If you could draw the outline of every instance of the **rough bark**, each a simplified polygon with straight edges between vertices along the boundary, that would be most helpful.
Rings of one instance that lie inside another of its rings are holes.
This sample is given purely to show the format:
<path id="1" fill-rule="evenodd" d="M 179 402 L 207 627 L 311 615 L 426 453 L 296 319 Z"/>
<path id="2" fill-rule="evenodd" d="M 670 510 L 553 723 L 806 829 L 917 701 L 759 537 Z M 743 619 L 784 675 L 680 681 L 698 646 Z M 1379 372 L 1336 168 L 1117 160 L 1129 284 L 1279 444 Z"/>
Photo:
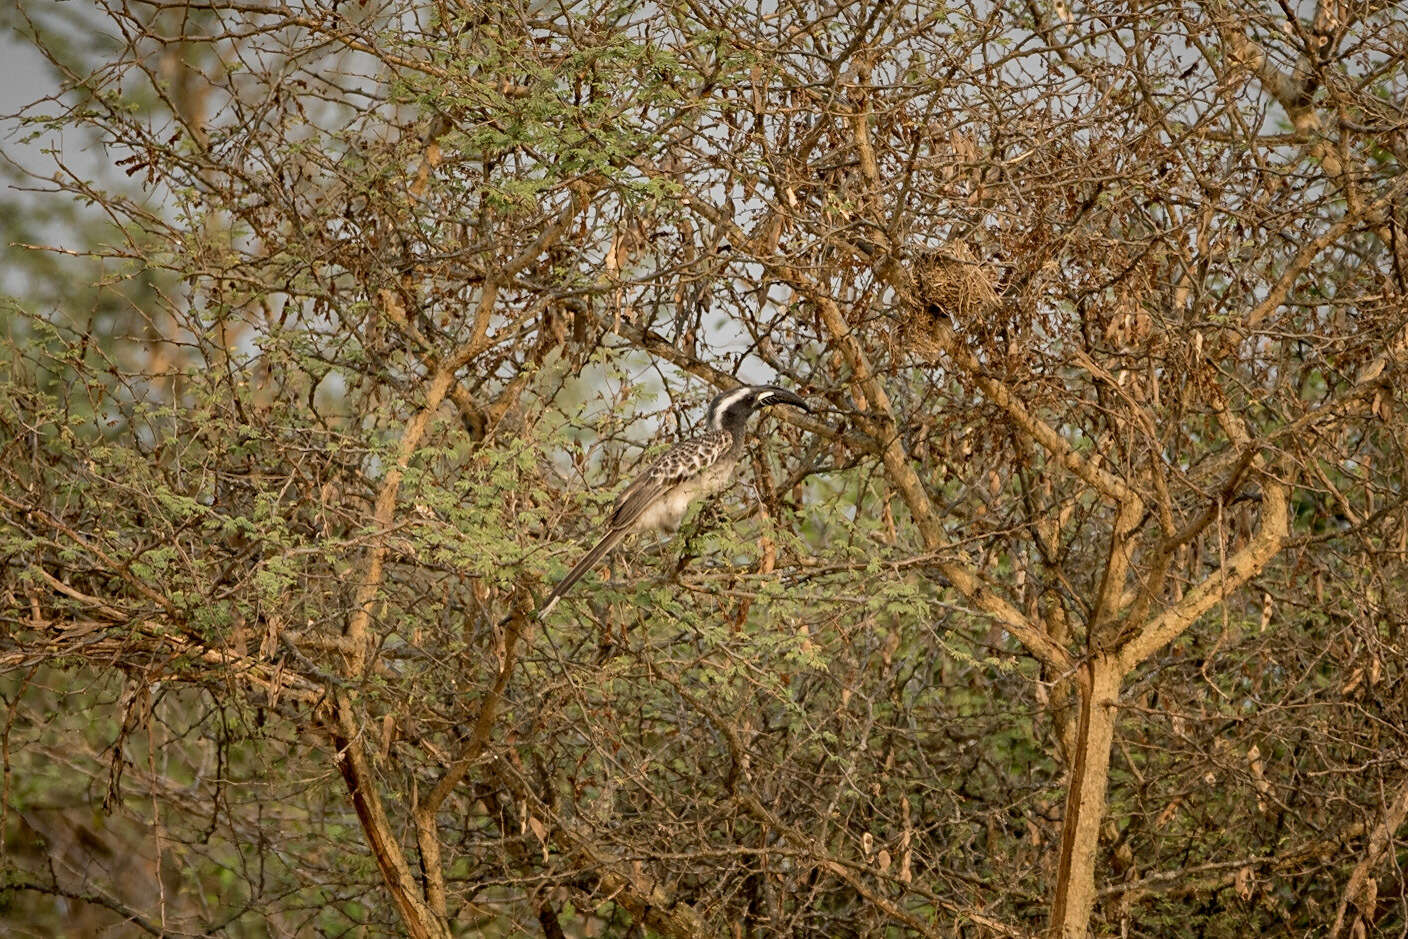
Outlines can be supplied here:
<path id="1" fill-rule="evenodd" d="M 1078 676 L 1080 711 L 1073 764 L 1069 781 L 1061 841 L 1061 851 L 1050 922 L 1050 939 L 1082 939 L 1086 936 L 1096 896 L 1095 871 L 1100 826 L 1104 816 L 1110 756 L 1113 741 L 1121 674 L 1117 660 L 1108 656 L 1096 654 L 1081 667 Z"/>

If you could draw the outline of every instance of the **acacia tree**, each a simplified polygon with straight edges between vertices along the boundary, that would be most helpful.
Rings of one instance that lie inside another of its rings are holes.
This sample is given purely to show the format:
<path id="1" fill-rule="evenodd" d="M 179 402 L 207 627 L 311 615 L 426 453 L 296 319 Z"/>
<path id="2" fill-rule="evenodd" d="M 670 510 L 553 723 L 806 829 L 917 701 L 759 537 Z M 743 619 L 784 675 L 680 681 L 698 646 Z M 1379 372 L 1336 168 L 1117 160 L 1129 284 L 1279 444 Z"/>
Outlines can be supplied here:
<path id="1" fill-rule="evenodd" d="M 1405 22 L 1401 8 L 1324 3 L 1303 15 L 1246 4 L 1045 5 L 457 6 L 399 1 L 355 6 L 109 3 L 99 26 L 112 50 L 82 65 L 41 18 L 28 22 L 65 85 L 23 119 L 100 140 L 132 182 L 106 187 L 60 165 L 40 188 L 102 208 L 114 234 L 66 248 L 101 264 L 116 312 L 97 317 L 49 303 L 15 310 L 4 394 L 6 842 L 45 848 L 5 853 L 12 908 L 37 917 L 63 896 L 157 932 L 296 932 L 370 925 L 425 937 L 458 933 L 857 934 L 1359 934 L 1408 922 L 1399 864 L 1405 813 L 1403 436 L 1393 396 L 1404 366 Z M 611 577 L 592 575 L 540 625 L 533 604 L 574 559 L 654 430 L 682 431 L 707 396 L 740 380 L 773 380 L 813 396 L 820 413 L 768 417 L 739 486 L 664 549 L 637 544 Z M 83 811 L 101 802 L 110 820 L 96 832 Z M 144 864 L 91 863 L 136 850 Z"/>

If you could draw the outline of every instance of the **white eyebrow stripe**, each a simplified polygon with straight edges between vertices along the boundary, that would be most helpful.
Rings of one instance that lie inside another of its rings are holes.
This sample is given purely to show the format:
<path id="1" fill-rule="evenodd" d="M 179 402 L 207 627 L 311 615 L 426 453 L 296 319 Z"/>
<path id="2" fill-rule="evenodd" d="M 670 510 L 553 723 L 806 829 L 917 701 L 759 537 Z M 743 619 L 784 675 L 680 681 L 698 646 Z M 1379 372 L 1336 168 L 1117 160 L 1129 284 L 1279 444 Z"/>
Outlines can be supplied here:
<path id="1" fill-rule="evenodd" d="M 720 399 L 710 415 L 710 423 L 715 429 L 719 427 L 722 415 L 737 402 L 747 397 L 752 391 L 751 387 L 745 386 L 732 391 Z"/>

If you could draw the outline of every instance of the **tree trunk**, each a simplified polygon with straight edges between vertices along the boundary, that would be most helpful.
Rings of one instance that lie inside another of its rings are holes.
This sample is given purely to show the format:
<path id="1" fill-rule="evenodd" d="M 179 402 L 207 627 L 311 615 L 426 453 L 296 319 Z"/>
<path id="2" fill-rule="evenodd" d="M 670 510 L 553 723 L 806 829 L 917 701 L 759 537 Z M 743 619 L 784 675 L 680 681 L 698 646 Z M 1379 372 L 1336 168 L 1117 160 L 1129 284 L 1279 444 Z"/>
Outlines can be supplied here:
<path id="1" fill-rule="evenodd" d="M 1097 654 L 1083 665 L 1078 675 L 1080 698 L 1080 715 L 1062 830 L 1061 851 L 1049 933 L 1051 939 L 1085 939 L 1095 898 L 1095 865 L 1100 827 L 1104 814 L 1109 766 L 1121 674 L 1117 660 L 1103 654 Z"/>

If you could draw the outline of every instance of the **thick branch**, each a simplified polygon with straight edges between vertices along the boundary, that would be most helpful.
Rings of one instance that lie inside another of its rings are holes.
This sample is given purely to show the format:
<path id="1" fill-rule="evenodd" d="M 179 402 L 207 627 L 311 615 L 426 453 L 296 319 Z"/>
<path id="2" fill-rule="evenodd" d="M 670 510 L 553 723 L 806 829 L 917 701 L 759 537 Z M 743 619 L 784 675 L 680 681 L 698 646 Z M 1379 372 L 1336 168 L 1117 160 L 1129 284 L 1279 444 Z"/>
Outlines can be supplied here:
<path id="1" fill-rule="evenodd" d="M 1122 672 L 1127 673 L 1186 630 L 1200 617 L 1261 572 L 1281 549 L 1289 532 L 1288 498 L 1286 485 L 1264 476 L 1261 525 L 1250 541 L 1228 559 L 1227 564 L 1190 590 L 1176 603 L 1138 629 L 1119 651 L 1118 658 Z"/>

